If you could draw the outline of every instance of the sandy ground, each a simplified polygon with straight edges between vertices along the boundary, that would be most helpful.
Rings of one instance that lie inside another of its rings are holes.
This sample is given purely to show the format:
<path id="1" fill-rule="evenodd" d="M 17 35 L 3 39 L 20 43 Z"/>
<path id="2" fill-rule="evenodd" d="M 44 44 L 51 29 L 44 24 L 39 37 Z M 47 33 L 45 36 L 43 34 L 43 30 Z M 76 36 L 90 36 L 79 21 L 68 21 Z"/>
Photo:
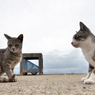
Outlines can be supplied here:
<path id="1" fill-rule="evenodd" d="M 16 76 L 16 77 L 18 80 L 18 82 L 8 83 L 0 83 L 0 95 L 95 95 L 95 84 L 88 84 L 90 85 L 84 84 L 80 81 L 82 77 L 87 76 L 85 75 L 36 75 L 34 76 Z"/>

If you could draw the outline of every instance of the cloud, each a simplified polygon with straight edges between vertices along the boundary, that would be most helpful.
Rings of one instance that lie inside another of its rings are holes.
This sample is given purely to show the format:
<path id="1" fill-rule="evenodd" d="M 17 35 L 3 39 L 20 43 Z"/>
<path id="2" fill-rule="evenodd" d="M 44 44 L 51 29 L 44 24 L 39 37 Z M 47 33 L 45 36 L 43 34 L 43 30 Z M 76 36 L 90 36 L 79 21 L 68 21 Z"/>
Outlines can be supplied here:
<path id="1" fill-rule="evenodd" d="M 6 38 L 3 37 L 4 33 L 5 33 L 11 36 L 16 37 L 23 32 L 24 36 L 23 49 L 23 53 L 39 53 L 39 52 L 43 53 L 44 57 L 44 73 L 68 73 L 72 71 L 73 69 L 76 73 L 79 72 L 83 72 L 83 73 L 87 72 L 87 63 L 82 55 L 79 50 L 73 50 L 73 48 L 70 43 L 74 34 L 74 31 L 78 31 L 79 27 L 79 21 L 81 21 L 85 23 L 90 29 L 94 34 L 95 28 L 95 23 L 94 21 L 95 15 L 94 11 L 95 7 L 95 0 L 81 0 L 70 0 L 36 0 L 38 1 L 32 0 L 23 0 L 15 1 L 10 0 L 6 1 L 2 0 L 0 3 L 0 48 L 6 48 L 7 44 L 7 42 Z M 19 68 L 18 64 L 17 67 L 17 73 L 19 69 Z"/>
<path id="2" fill-rule="evenodd" d="M 82 51 L 77 50 L 73 50 L 68 54 L 64 55 L 64 52 L 59 52 L 61 51 L 56 50 L 54 51 L 47 53 L 49 54 L 44 55 L 44 73 L 54 74 L 71 73 L 73 70 L 75 74 L 76 73 L 87 73 L 88 65 L 82 54 L 80 52 Z M 63 55 L 61 54 L 63 53 Z"/>

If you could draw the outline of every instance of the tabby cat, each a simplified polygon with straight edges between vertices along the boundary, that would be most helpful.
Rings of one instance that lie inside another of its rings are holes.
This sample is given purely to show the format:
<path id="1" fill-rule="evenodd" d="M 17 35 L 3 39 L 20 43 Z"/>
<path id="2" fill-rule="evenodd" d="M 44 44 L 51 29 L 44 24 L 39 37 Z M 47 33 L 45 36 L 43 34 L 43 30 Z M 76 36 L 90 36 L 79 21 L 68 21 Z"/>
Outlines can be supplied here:
<path id="1" fill-rule="evenodd" d="M 15 79 L 14 68 L 21 60 L 22 56 L 22 46 L 23 38 L 23 34 L 20 34 L 17 38 L 15 37 L 11 37 L 6 34 L 3 35 L 7 38 L 8 41 L 7 44 L 8 45 L 6 49 L 0 49 L 0 78 L 0 82 L 14 82 L 18 81 Z M 3 75 L 5 72 L 8 77 L 8 79 L 6 78 L 2 78 L 1 75 Z"/>

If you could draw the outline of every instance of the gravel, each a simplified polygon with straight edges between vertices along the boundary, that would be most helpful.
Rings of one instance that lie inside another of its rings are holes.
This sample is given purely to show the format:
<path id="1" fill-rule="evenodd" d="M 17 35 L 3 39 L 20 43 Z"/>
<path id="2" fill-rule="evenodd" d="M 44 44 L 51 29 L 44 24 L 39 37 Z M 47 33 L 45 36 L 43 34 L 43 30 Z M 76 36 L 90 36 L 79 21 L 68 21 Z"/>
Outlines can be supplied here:
<path id="1" fill-rule="evenodd" d="M 95 95 L 95 84 L 84 84 L 80 81 L 82 77 L 83 77 L 87 76 L 83 74 L 81 75 L 38 75 L 32 76 L 34 75 L 28 76 L 17 76 L 15 77 L 19 80 L 16 82 L 4 83 L 0 83 L 0 95 Z"/>

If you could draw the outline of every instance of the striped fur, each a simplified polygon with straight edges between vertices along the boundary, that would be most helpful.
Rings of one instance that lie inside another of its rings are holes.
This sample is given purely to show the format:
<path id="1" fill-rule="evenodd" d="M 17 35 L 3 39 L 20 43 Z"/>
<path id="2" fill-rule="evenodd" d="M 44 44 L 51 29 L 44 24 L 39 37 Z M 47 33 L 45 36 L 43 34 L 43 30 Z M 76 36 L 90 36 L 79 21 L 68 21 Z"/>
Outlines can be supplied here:
<path id="1" fill-rule="evenodd" d="M 81 79 L 81 81 L 85 83 L 86 84 L 91 84 L 95 83 L 95 36 L 86 25 L 81 22 L 80 23 L 80 30 L 73 36 L 73 40 L 71 44 L 76 48 L 79 48 L 77 47 L 81 48 L 83 54 L 85 58 L 88 62 L 89 63 L 89 67 L 87 76 Z"/>
<path id="2" fill-rule="evenodd" d="M 4 34 L 8 41 L 7 45 L 8 43 L 8 45 L 6 49 L 0 49 L 0 80 L 1 84 L 3 82 L 16 82 L 17 80 L 15 78 L 14 69 L 17 64 L 21 61 L 22 55 L 22 49 L 23 35 L 22 34 L 17 37 L 18 38 L 7 36 L 9 35 Z M 6 78 L 2 78 L 2 76 L 1 78 L 2 74 L 4 74 L 5 72 L 8 77 L 8 79 Z"/>

